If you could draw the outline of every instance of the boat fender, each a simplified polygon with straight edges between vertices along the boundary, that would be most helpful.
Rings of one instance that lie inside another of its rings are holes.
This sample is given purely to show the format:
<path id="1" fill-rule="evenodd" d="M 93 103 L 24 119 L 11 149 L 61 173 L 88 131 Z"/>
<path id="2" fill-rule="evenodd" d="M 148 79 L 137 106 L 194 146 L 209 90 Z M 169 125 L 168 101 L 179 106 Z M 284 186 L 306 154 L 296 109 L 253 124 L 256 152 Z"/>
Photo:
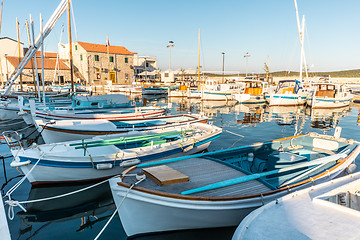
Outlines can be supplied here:
<path id="1" fill-rule="evenodd" d="M 254 154 L 251 152 L 249 153 L 248 154 L 247 160 L 250 162 L 253 162 L 254 158 Z"/>
<path id="2" fill-rule="evenodd" d="M 28 165 L 32 162 L 29 160 L 24 162 L 12 161 L 10 164 L 10 166 L 14 168 L 15 168 Z"/>
<path id="3" fill-rule="evenodd" d="M 337 126 L 335 129 L 334 136 L 336 139 L 340 138 L 341 133 L 342 129 L 341 127 Z"/>
<path id="4" fill-rule="evenodd" d="M 100 164 L 96 164 L 96 169 L 99 170 L 105 170 L 113 168 L 113 164 L 111 163 L 104 163 Z"/>
<path id="5" fill-rule="evenodd" d="M 136 165 L 140 163 L 140 160 L 138 159 L 134 159 L 132 160 L 128 160 L 121 162 L 119 166 L 122 167 L 130 167 Z"/>
<path id="6" fill-rule="evenodd" d="M 356 164 L 354 163 L 350 164 L 345 170 L 345 171 L 347 174 L 351 174 L 354 173 L 357 168 Z"/>

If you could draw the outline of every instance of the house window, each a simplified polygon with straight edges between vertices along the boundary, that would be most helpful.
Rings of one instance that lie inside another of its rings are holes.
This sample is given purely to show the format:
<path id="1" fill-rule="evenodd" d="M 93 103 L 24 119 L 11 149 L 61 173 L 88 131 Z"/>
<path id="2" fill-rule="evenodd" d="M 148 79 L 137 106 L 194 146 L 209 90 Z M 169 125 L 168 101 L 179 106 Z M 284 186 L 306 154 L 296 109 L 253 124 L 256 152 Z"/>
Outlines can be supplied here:
<path id="1" fill-rule="evenodd" d="M 114 62 L 114 57 L 112 56 L 109 57 L 110 62 Z"/>
<path id="2" fill-rule="evenodd" d="M 128 63 L 128 58 L 126 56 L 125 60 L 125 63 Z"/>
<path id="3" fill-rule="evenodd" d="M 58 76 L 58 80 L 60 84 L 64 84 L 65 83 L 64 80 L 64 76 Z"/>
<path id="4" fill-rule="evenodd" d="M 99 61 L 99 55 L 94 55 L 95 59 L 95 61 Z"/>
<path id="5" fill-rule="evenodd" d="M 84 60 L 83 59 L 83 55 L 80 55 L 80 61 Z"/>
<path id="6" fill-rule="evenodd" d="M 77 45 L 75 45 L 75 50 L 78 50 Z"/>

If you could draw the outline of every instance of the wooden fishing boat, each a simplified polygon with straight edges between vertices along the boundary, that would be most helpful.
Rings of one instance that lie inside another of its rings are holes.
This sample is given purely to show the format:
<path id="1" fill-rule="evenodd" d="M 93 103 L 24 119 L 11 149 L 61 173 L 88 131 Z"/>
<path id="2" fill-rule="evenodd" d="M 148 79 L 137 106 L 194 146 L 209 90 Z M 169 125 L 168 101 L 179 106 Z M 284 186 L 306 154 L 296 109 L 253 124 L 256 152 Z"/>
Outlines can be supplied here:
<path id="1" fill-rule="evenodd" d="M 140 119 L 139 118 L 131 119 L 131 118 L 120 121 L 112 121 L 100 119 L 92 120 L 61 120 L 48 122 L 48 120 L 40 119 L 36 119 L 35 123 L 45 142 L 46 143 L 52 143 L 77 140 L 91 138 L 100 135 L 105 135 L 123 133 L 130 131 L 142 131 L 158 129 L 163 129 L 167 127 L 174 127 L 198 122 L 207 123 L 208 118 L 204 116 L 195 114 L 183 114 L 179 115 L 159 116 Z"/>
<path id="2" fill-rule="evenodd" d="M 265 98 L 266 100 L 269 104 L 269 106 L 289 106 L 304 105 L 306 101 L 307 95 L 308 97 L 308 92 L 301 87 L 301 83 L 299 81 L 295 80 L 281 80 L 283 81 L 279 81 L 277 88 L 270 92 L 265 94 Z"/>
<path id="3" fill-rule="evenodd" d="M 141 162 L 178 156 L 200 152 L 206 149 L 212 140 L 220 136 L 222 129 L 209 124 L 199 123 L 192 123 L 194 124 L 147 131 L 135 131 L 119 134 L 97 136 L 91 139 L 78 141 L 73 141 L 40 145 L 33 145 L 26 149 L 24 149 L 12 132 L 5 133 L 4 136 L 12 152 L 14 159 L 10 165 L 13 167 L 20 167 L 29 180 L 33 184 L 49 184 L 97 180 L 120 174 L 125 168 Z"/>
<path id="4" fill-rule="evenodd" d="M 243 220 L 237 229 L 233 237 L 233 240 L 279 239 L 277 240 L 294 239 L 304 240 L 307 239 L 355 239 L 360 235 L 360 224 L 359 220 L 360 202 L 360 171 L 356 173 L 336 179 L 330 181 L 322 184 L 304 189 L 275 200 L 254 211 Z"/>
<path id="5" fill-rule="evenodd" d="M 314 83 L 314 90 L 312 95 L 308 97 L 307 101 L 307 105 L 308 105 L 315 109 L 318 108 L 337 108 L 342 107 L 349 106 L 353 98 L 353 96 L 346 87 L 340 84 L 330 83 Z"/>
<path id="6" fill-rule="evenodd" d="M 47 109 L 43 110 L 32 107 L 31 108 L 33 118 L 40 118 L 52 120 L 62 120 L 66 119 L 81 120 L 79 119 L 88 120 L 102 119 L 111 120 L 120 120 L 133 119 L 137 118 L 142 119 L 148 117 L 153 117 L 161 115 L 165 113 L 166 109 L 160 107 L 152 106 L 147 106 L 145 107 L 137 107 L 104 109 L 100 108 L 84 110 L 77 110 L 69 107 L 65 109 Z M 29 103 L 33 106 L 34 104 Z"/>
<path id="7" fill-rule="evenodd" d="M 340 174 L 353 162 L 360 152 L 360 147 L 352 140 L 346 140 L 341 138 L 312 133 L 307 135 L 296 136 L 247 146 L 199 154 L 160 161 L 141 164 L 124 171 L 121 177 L 110 179 L 111 188 L 122 224 L 128 236 L 157 232 L 186 229 L 226 227 L 224 226 L 237 226 L 243 218 L 253 210 L 265 204 L 290 192 L 332 179 Z"/>

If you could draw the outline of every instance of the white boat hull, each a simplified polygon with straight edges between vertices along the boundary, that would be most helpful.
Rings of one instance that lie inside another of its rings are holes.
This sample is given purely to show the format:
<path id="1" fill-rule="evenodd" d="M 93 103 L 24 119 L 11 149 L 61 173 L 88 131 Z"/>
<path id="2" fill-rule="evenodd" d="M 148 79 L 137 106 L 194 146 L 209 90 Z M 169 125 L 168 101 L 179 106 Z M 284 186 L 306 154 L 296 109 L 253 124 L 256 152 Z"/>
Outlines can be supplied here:
<path id="1" fill-rule="evenodd" d="M 205 92 L 201 93 L 202 99 L 204 101 L 227 101 L 234 100 L 234 96 L 230 93 L 220 92 L 213 91 L 215 92 L 210 91 L 212 92 L 208 91 L 210 92 Z"/>
<path id="2" fill-rule="evenodd" d="M 327 172 L 325 175 L 291 189 L 282 188 L 282 191 L 277 191 L 257 197 L 235 196 L 228 200 L 224 199 L 217 200 L 213 199 L 208 200 L 205 198 L 201 200 L 181 198 L 176 195 L 169 197 L 160 194 L 154 194 L 134 188 L 129 191 L 129 188 L 117 183 L 121 181 L 120 177 L 109 180 L 112 192 L 116 205 L 122 204 L 118 211 L 124 229 L 128 236 L 132 236 L 142 234 L 175 230 L 237 226 L 244 217 L 253 210 L 267 203 L 294 191 L 309 187 L 315 184 L 323 183 L 340 175 L 354 161 L 360 150 L 359 145 L 340 166 Z M 122 202 L 122 200 L 126 195 L 126 199 Z"/>
<path id="3" fill-rule="evenodd" d="M 55 184 L 59 183 L 80 182 L 86 182 L 98 180 L 121 174 L 127 167 L 122 167 L 116 166 L 108 169 L 98 170 L 94 168 L 63 167 L 58 167 L 39 165 L 39 164 L 29 173 L 30 169 L 35 165 L 33 164 L 29 164 L 21 167 L 21 169 L 25 175 L 28 174 L 27 178 L 31 184 L 35 185 L 42 184 Z M 210 144 L 210 141 L 195 147 L 191 150 L 185 153 L 181 152 L 181 153 L 174 154 L 161 158 L 156 159 L 164 159 L 182 156 L 192 154 L 206 150 Z M 112 159 L 115 158 L 111 155 Z M 90 159 L 88 156 L 88 162 Z M 104 156 L 104 158 L 108 156 Z"/>
<path id="4" fill-rule="evenodd" d="M 265 96 L 266 100 L 269 104 L 269 106 L 289 106 L 304 105 L 306 101 L 306 96 L 304 96 L 296 94 L 269 94 Z"/>
<path id="5" fill-rule="evenodd" d="M 349 106 L 352 100 L 352 97 L 335 98 L 319 97 L 313 97 L 307 100 L 307 105 L 311 106 L 313 108 L 338 108 L 342 107 Z"/>

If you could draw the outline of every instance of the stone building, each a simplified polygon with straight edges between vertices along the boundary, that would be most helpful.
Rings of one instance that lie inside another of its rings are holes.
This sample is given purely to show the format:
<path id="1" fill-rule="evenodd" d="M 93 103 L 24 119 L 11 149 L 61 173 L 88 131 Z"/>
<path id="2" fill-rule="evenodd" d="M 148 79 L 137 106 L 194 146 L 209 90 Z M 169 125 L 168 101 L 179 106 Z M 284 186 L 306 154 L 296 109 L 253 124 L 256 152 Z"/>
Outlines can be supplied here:
<path id="1" fill-rule="evenodd" d="M 75 42 L 73 45 L 73 63 L 75 67 L 74 72 L 79 71 L 78 77 L 85 81 L 87 83 L 93 85 L 104 85 L 109 83 L 116 84 L 131 84 L 134 75 L 133 58 L 134 54 L 124 47 L 120 46 L 111 46 L 107 47 L 106 45 L 81 42 Z M 59 50 L 60 57 L 66 59 L 69 57 L 68 45 L 63 45 Z"/>
<path id="2" fill-rule="evenodd" d="M 53 84 L 62 84 L 70 82 L 70 70 L 68 61 L 63 59 L 59 59 L 57 65 L 57 59 L 53 57 L 44 57 L 44 80 L 46 85 Z M 32 69 L 35 65 L 35 61 L 29 61 L 25 67 L 22 72 L 22 78 L 23 84 L 32 85 L 34 84 L 33 75 L 36 71 Z M 21 58 L 19 62 L 19 57 L 10 56 L 6 56 L 4 59 L 9 75 L 15 70 L 18 65 L 22 58 Z M 38 71 L 38 76 L 41 84 L 42 65 L 40 56 L 36 60 Z M 46 55 L 50 56 L 54 56 L 54 53 L 47 53 Z M 19 77 L 16 81 L 19 82 Z"/>

